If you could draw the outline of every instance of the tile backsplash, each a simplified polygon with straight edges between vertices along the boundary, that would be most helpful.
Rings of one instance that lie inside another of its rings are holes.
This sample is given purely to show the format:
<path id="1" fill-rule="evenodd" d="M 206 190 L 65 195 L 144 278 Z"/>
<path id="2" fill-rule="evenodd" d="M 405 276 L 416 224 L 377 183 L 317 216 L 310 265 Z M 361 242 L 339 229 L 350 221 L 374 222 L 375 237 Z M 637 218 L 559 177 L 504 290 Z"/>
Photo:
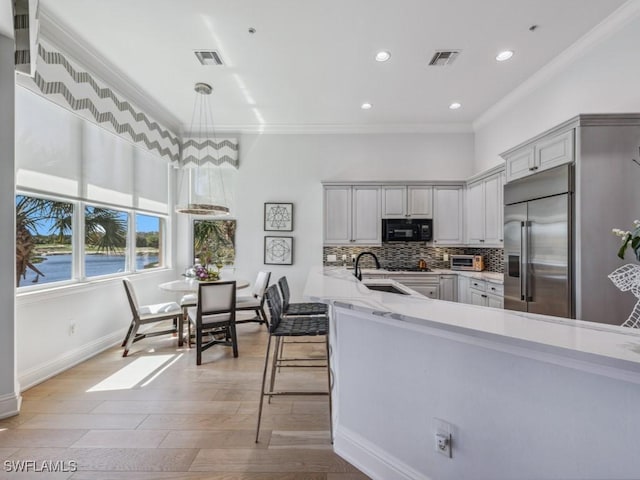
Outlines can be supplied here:
<path id="1" fill-rule="evenodd" d="M 378 258 L 383 268 L 416 268 L 419 260 L 424 258 L 429 268 L 450 268 L 449 262 L 443 261 L 443 254 L 462 254 L 473 255 L 478 254 L 484 256 L 485 270 L 493 272 L 503 273 L 503 262 L 504 250 L 500 248 L 447 247 L 434 247 L 411 243 L 397 243 L 373 247 L 365 246 L 360 247 L 350 246 L 323 246 L 323 261 L 326 266 L 343 264 L 342 256 L 346 255 L 346 264 L 351 265 L 351 256 L 366 251 L 374 253 Z M 369 255 L 361 258 L 361 265 L 366 268 L 375 266 L 373 259 Z M 327 255 L 336 255 L 337 262 L 327 262 Z"/>

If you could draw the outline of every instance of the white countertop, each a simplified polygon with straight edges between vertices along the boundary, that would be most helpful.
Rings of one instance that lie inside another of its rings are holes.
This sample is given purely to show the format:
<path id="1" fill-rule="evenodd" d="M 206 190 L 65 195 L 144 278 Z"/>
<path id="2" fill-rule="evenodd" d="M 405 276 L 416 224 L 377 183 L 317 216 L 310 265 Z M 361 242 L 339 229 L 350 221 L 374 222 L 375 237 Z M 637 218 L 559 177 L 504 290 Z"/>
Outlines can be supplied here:
<path id="1" fill-rule="evenodd" d="M 370 290 L 353 276 L 352 272 L 342 268 L 318 267 L 310 272 L 304 293 L 307 298 L 401 322 L 406 322 L 495 342 L 517 349 L 522 349 L 525 355 L 530 351 L 546 356 L 549 362 L 580 368 L 580 364 L 608 376 L 624 377 L 640 383 L 640 330 L 576 320 L 436 300 L 417 295 L 402 295 Z M 385 282 L 399 284 L 388 278 Z"/>
<path id="2" fill-rule="evenodd" d="M 484 280 L 489 282 L 502 284 L 504 279 L 502 273 L 485 271 L 478 272 L 472 271 L 463 271 L 447 269 L 433 269 L 429 271 L 420 271 L 398 270 L 394 271 L 383 269 L 371 269 L 365 268 L 361 270 L 363 274 L 372 275 L 379 275 L 383 276 L 390 275 L 422 275 L 420 276 L 451 274 L 459 275 L 469 277 L 478 280 Z M 352 267 L 349 271 L 353 272 Z M 327 268 L 334 268 L 332 267 L 324 267 Z"/>

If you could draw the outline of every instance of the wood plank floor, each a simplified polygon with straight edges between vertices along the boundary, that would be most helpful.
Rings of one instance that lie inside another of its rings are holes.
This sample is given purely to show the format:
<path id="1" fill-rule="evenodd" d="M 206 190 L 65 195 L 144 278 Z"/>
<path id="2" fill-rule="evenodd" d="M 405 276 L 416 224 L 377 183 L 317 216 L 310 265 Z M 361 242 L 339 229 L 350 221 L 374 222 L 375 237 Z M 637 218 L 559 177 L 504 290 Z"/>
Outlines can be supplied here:
<path id="1" fill-rule="evenodd" d="M 255 324 L 240 324 L 238 328 L 240 357 L 234 360 L 229 347 L 217 346 L 203 353 L 203 365 L 195 366 L 195 350 L 177 347 L 177 339 L 170 336 L 151 337 L 134 344 L 128 358 L 121 358 L 122 348 L 113 348 L 25 392 L 21 415 L 0 421 L 0 479 L 39 478 L 86 480 L 132 479 L 292 480 L 363 480 L 368 478 L 332 451 L 328 427 L 328 398 L 323 396 L 277 397 L 265 406 L 259 444 L 254 442 L 262 369 L 267 338 L 265 327 Z M 326 369 L 292 368 L 281 370 L 276 388 L 326 390 Z M 6 462 L 20 461 L 35 461 L 39 468 L 45 462 L 77 462 L 78 471 L 51 473 L 17 473 L 8 471 Z M 288 345 L 286 354 L 323 356 L 324 344 Z"/>

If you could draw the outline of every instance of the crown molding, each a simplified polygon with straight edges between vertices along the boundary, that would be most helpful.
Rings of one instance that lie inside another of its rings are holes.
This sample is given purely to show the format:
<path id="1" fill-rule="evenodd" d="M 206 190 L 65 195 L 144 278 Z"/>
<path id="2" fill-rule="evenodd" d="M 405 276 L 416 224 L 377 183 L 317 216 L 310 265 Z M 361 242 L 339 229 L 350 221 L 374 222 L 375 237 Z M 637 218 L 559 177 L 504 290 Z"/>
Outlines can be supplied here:
<path id="1" fill-rule="evenodd" d="M 176 135 L 180 133 L 181 122 L 171 113 L 159 104 L 155 102 L 120 69 L 102 57 L 98 51 L 86 44 L 81 44 L 77 36 L 67 30 L 64 23 L 42 5 L 40 5 L 39 13 L 40 27 L 40 35 L 46 40 L 84 67 L 101 81 L 135 105 L 156 121 L 171 129 Z"/>
<path id="2" fill-rule="evenodd" d="M 621 29 L 640 15 L 640 0 L 628 0 L 601 22 L 553 59 L 525 81 L 492 106 L 476 119 L 472 124 L 474 132 L 481 129 L 501 114 L 505 113 L 506 111 L 564 69 L 570 64 L 584 55 L 596 45 L 602 42 Z"/>
<path id="3" fill-rule="evenodd" d="M 337 124 L 281 124 L 261 125 L 257 124 L 225 125 L 216 124 L 215 129 L 216 134 L 222 133 L 227 134 L 395 134 L 436 133 L 473 133 L 472 125 L 464 123 L 431 123 L 427 124 L 365 124 L 359 125 Z"/>

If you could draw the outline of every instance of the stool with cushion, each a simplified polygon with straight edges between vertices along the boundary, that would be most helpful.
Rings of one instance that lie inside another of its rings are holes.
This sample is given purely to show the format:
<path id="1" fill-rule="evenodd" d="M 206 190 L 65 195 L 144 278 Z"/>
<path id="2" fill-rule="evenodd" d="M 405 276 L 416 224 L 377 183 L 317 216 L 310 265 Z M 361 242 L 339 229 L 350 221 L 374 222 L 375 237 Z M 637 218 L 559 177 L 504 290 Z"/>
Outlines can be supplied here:
<path id="1" fill-rule="evenodd" d="M 123 357 L 126 357 L 133 343 L 148 337 L 169 334 L 178 334 L 178 345 L 182 347 L 182 338 L 181 334 L 183 325 L 183 312 L 180 306 L 175 302 L 145 305 L 139 305 L 137 299 L 133 286 L 128 278 L 124 278 L 123 282 L 127 297 L 132 313 L 133 317 L 126 336 L 122 344 L 124 348 Z M 174 320 L 173 328 L 167 330 L 138 333 L 139 326 L 170 319 Z"/>

